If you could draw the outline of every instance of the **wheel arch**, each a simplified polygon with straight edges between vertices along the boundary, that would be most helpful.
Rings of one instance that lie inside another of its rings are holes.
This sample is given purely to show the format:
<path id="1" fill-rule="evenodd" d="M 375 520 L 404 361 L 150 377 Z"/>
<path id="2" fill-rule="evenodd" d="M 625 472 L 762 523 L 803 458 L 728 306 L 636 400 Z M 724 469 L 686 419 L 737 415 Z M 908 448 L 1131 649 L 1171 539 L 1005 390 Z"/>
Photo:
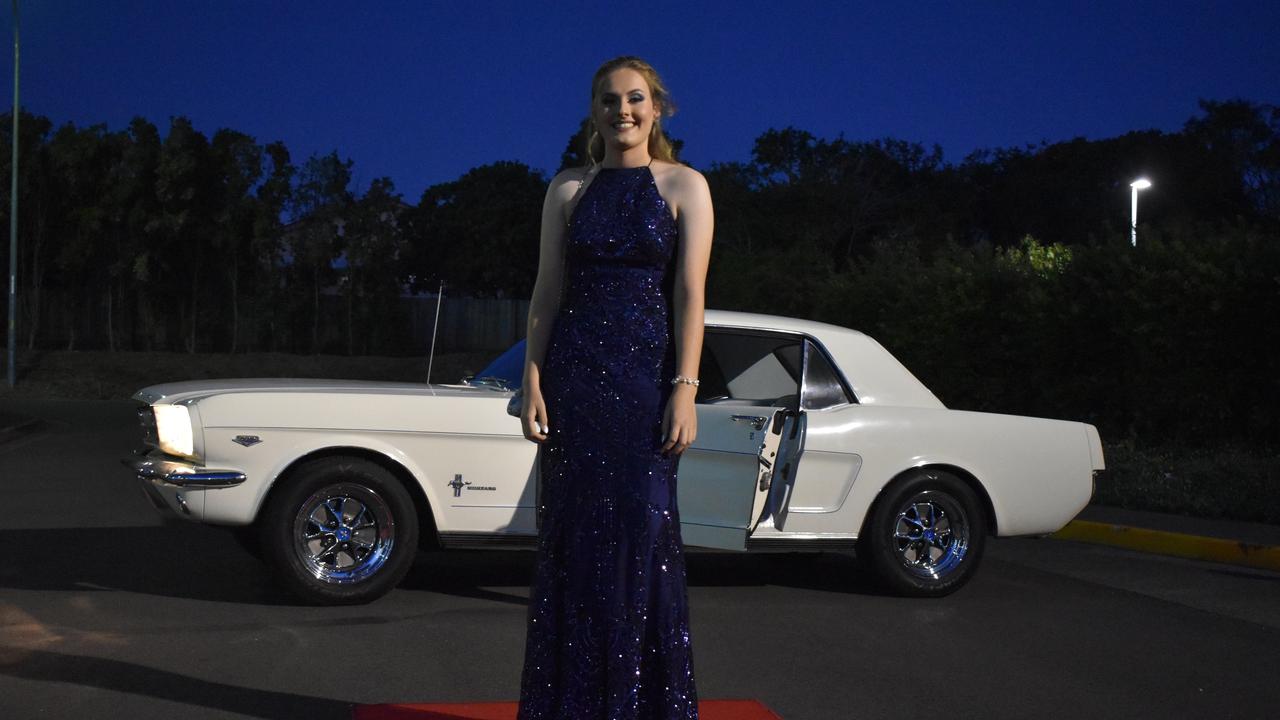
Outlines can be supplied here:
<path id="1" fill-rule="evenodd" d="M 939 470 L 949 473 L 963 482 L 973 491 L 980 501 L 986 514 L 986 533 L 993 536 L 998 535 L 998 527 L 995 509 L 989 494 L 979 479 L 965 468 L 945 463 L 930 463 L 902 470 L 880 488 L 862 519 L 858 533 L 859 538 L 863 537 L 867 526 L 889 489 L 904 478 L 920 471 Z"/>
<path id="2" fill-rule="evenodd" d="M 439 543 L 437 527 L 431 505 L 421 484 L 409 469 L 393 458 L 381 452 L 360 446 L 331 446 L 313 450 L 295 458 L 278 473 L 259 505 L 259 515 L 298 467 L 313 460 L 334 457 L 354 457 L 370 461 L 387 470 L 399 481 L 411 498 L 420 521 L 419 545 L 426 548 L 436 548 Z"/>

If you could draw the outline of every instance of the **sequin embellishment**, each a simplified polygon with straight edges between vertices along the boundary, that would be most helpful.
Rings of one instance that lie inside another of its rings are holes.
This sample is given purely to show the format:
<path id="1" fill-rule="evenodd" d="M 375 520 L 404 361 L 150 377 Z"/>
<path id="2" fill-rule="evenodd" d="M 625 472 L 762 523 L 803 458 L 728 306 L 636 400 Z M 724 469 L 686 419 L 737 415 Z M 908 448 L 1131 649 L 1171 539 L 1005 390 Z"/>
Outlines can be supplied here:
<path id="1" fill-rule="evenodd" d="M 698 717 L 689 629 L 685 568 L 676 500 L 677 458 L 661 455 L 661 423 L 675 370 L 674 319 L 671 308 L 678 229 L 647 168 L 602 169 L 580 197 L 566 241 L 566 264 L 560 305 L 542 369 L 542 388 L 552 430 L 539 455 L 541 482 L 539 547 L 530 601 L 518 720 L 686 720 Z"/>

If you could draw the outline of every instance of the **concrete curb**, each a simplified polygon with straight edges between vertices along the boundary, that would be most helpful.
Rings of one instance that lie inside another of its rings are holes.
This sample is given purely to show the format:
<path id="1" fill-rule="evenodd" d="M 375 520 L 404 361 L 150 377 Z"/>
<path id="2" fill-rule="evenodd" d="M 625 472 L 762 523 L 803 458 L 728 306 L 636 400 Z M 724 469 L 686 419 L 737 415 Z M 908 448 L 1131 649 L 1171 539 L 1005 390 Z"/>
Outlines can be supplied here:
<path id="1" fill-rule="evenodd" d="M 1050 537 L 1065 540 L 1106 545 L 1142 552 L 1215 562 L 1280 572 L 1280 546 L 1257 544 L 1234 540 L 1194 535 L 1083 520 L 1075 520 Z"/>

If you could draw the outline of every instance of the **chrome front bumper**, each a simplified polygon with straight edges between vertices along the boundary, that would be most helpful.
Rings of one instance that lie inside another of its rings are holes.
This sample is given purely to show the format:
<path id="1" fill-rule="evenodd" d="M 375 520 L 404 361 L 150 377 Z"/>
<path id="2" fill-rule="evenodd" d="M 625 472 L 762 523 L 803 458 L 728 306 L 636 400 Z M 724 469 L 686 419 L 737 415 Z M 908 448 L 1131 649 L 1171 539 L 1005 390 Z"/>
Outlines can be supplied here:
<path id="1" fill-rule="evenodd" d="M 199 491 L 232 487 L 242 484 L 246 479 L 244 472 L 207 468 L 186 462 L 178 461 L 163 455 L 140 453 L 132 457 L 121 459 L 122 463 L 133 472 L 139 480 L 145 495 L 155 508 L 163 513 L 172 513 L 191 519 L 201 520 L 203 504 L 194 512 L 188 500 L 188 491 Z"/>

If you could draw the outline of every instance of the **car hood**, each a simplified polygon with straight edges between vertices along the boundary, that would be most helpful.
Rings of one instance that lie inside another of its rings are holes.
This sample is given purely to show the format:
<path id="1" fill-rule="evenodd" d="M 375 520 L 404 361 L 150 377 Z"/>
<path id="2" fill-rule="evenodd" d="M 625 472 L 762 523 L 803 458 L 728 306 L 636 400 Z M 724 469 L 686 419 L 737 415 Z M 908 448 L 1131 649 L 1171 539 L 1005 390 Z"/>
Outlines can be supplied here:
<path id="1" fill-rule="evenodd" d="M 203 398 L 215 395 L 272 392 L 377 394 L 386 395 L 454 396 L 474 396 L 491 397 L 510 393 L 493 387 L 452 384 L 296 378 L 240 378 L 185 381 L 159 384 L 144 387 L 133 395 L 133 399 L 150 404 L 160 402 L 170 404 Z"/>

